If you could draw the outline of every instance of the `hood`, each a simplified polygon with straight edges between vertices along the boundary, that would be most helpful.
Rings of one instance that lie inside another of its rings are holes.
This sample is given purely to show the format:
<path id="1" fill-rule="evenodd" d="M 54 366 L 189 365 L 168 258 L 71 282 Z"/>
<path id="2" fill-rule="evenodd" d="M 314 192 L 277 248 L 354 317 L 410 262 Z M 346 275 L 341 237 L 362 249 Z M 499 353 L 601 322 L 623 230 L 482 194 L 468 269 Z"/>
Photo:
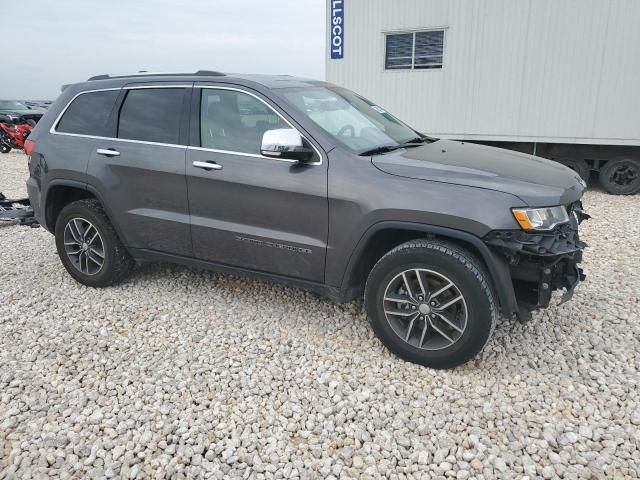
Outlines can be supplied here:
<path id="1" fill-rule="evenodd" d="M 439 140 L 431 143 L 412 148 L 399 150 L 372 157 L 372 163 L 380 170 L 387 173 L 405 177 L 500 191 L 517 196 L 528 206 L 549 206 L 572 203 L 580 198 L 586 186 L 577 173 L 559 163 L 538 157 L 508 150 L 469 143 L 446 140 Z"/>

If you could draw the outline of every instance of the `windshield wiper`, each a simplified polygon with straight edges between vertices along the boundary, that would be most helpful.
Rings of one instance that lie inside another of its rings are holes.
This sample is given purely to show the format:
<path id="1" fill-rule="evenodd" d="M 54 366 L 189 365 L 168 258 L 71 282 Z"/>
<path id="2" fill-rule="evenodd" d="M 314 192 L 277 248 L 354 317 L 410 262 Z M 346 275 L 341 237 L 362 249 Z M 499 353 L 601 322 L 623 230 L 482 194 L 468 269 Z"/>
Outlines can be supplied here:
<path id="1" fill-rule="evenodd" d="M 398 149 L 409 148 L 417 147 L 423 145 L 423 139 L 419 139 L 415 140 L 412 140 L 408 142 L 400 144 L 390 145 L 385 145 L 373 148 L 365 151 L 359 154 L 361 156 L 365 156 L 376 155 L 393 151 Z"/>
<path id="2" fill-rule="evenodd" d="M 390 152 L 399 148 L 400 148 L 400 145 L 383 145 L 365 151 L 360 153 L 359 156 L 367 156 L 380 154 Z"/>

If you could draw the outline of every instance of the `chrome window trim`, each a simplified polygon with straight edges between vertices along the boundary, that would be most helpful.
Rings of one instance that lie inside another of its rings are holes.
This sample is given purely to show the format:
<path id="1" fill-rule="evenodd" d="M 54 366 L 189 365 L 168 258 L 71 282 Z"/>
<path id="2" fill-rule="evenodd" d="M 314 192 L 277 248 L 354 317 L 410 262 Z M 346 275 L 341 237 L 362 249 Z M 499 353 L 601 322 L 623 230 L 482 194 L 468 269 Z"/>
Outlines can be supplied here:
<path id="1" fill-rule="evenodd" d="M 306 135 L 302 133 L 283 116 L 263 99 L 255 94 L 242 88 L 234 87 L 207 85 L 194 85 L 193 88 L 221 90 L 229 90 L 244 93 L 255 98 L 276 114 L 280 118 L 291 128 L 297 131 L 312 147 L 318 155 L 320 161 L 305 163 L 305 165 L 322 165 L 323 161 L 323 156 L 320 151 L 310 139 Z M 268 157 L 263 155 L 213 149 L 202 147 L 189 147 L 189 148 L 214 152 L 248 156 L 272 160 L 282 161 L 292 163 L 297 163 L 297 160 L 281 159 L 274 157 Z"/>
<path id="2" fill-rule="evenodd" d="M 269 157 L 258 154 L 254 154 L 232 151 L 208 148 L 202 147 L 188 146 L 187 150 L 205 151 L 232 155 L 249 157 L 280 161 L 281 162 L 294 163 L 298 163 L 297 160 L 277 158 L 275 157 Z M 311 163 L 308 163 L 308 165 L 318 165 L 321 163 L 315 162 Z"/>
<path id="3" fill-rule="evenodd" d="M 217 86 L 195 85 L 160 85 L 128 86 L 87 90 L 79 92 L 71 98 L 64 108 L 56 118 L 49 130 L 51 134 L 93 139 L 125 142 L 163 146 L 175 148 L 184 148 L 188 150 L 207 151 L 232 155 L 272 160 L 289 163 L 297 163 L 296 160 L 268 157 L 263 155 L 193 146 L 128 139 L 62 132 L 57 132 L 56 127 L 64 114 L 68 109 L 75 99 L 84 94 L 107 91 L 114 91 L 149 88 L 201 88 L 237 91 L 248 94 L 261 102 L 276 114 L 288 125 L 299 133 L 304 138 L 308 141 L 319 157 L 321 161 L 308 163 L 305 165 L 322 165 L 324 157 L 319 149 L 303 134 L 285 118 L 260 97 L 244 89 L 233 87 Z"/>
<path id="4" fill-rule="evenodd" d="M 103 140 L 107 140 L 111 141 L 132 143 L 153 145 L 169 147 L 174 148 L 181 148 L 186 150 L 189 146 L 185 145 L 155 142 L 138 140 L 110 137 L 95 136 L 82 134 L 77 134 L 62 132 L 53 132 L 54 134 L 59 135 L 94 139 Z"/>
<path id="5" fill-rule="evenodd" d="M 62 110 L 55 120 L 52 124 L 51 128 L 49 129 L 49 133 L 63 135 L 70 135 L 82 137 L 95 138 L 101 138 L 97 137 L 83 134 L 76 134 L 64 132 L 58 132 L 56 129 L 57 126 L 62 117 L 66 112 L 75 99 L 84 94 L 91 93 L 107 91 L 119 91 L 122 89 L 119 87 L 111 88 L 97 89 L 82 91 L 73 96 Z"/>
<path id="6" fill-rule="evenodd" d="M 69 101 L 53 123 L 49 131 L 50 133 L 54 134 L 76 136 L 88 138 L 105 138 L 121 140 L 124 140 L 112 137 L 103 137 L 81 134 L 76 134 L 65 132 L 59 132 L 55 129 L 61 119 L 75 99 L 84 94 L 108 91 L 115 91 L 150 88 L 190 88 L 194 85 L 178 85 L 173 84 L 164 86 L 166 85 L 159 86 L 155 85 L 141 86 L 130 86 L 95 89 L 82 91 L 73 96 L 70 101 Z M 157 143 L 155 142 L 145 142 L 148 143 Z"/>

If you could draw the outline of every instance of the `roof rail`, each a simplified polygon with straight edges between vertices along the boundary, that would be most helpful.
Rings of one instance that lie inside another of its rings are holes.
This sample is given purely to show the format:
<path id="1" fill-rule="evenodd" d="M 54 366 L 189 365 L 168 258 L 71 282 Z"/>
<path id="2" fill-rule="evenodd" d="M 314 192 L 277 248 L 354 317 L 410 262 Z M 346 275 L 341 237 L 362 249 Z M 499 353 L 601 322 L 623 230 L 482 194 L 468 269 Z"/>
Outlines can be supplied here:
<path id="1" fill-rule="evenodd" d="M 163 72 L 154 72 L 140 71 L 136 73 L 117 75 L 103 74 L 90 77 L 87 81 L 101 80 L 117 78 L 137 77 L 144 76 L 192 76 L 190 75 L 199 76 L 225 76 L 225 74 L 220 72 L 207 70 L 199 70 L 194 73 Z"/>

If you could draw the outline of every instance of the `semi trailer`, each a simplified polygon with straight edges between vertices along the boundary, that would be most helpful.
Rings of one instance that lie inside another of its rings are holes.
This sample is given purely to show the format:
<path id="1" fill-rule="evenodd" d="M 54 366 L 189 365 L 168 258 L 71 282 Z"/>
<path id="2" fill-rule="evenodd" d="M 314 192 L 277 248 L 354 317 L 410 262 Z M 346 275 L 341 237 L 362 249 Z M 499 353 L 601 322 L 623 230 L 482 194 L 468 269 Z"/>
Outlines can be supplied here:
<path id="1" fill-rule="evenodd" d="M 496 146 L 552 159 L 571 167 L 586 180 L 597 175 L 602 188 L 613 194 L 632 194 L 640 191 L 640 96 L 637 90 L 637 80 L 640 76 L 640 56 L 636 48 L 640 43 L 640 2 L 628 0 L 444 0 L 327 0 L 326 76 L 329 81 L 357 91 L 427 135 Z"/>

